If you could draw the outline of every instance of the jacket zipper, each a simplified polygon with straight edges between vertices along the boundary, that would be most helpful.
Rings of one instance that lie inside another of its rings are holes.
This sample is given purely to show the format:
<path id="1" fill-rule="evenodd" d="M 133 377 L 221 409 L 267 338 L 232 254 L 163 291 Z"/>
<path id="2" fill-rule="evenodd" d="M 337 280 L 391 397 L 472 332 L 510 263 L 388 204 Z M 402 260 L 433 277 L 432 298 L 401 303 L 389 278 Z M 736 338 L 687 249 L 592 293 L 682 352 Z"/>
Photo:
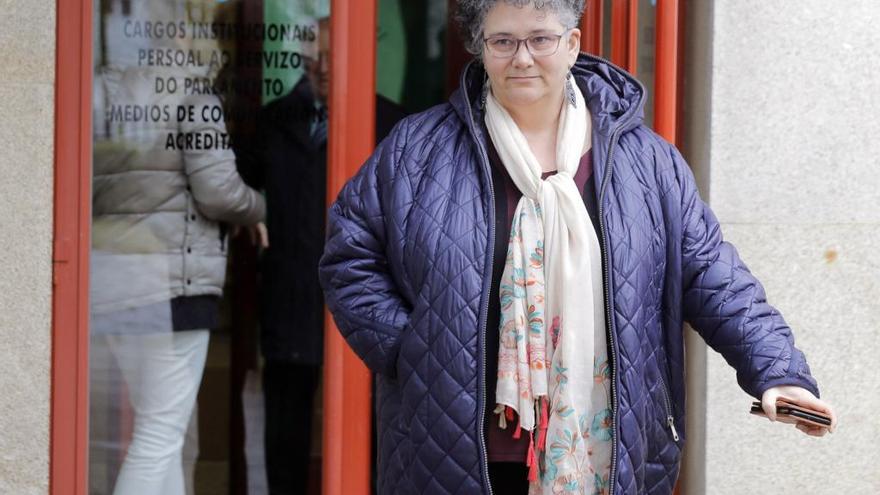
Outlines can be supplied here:
<path id="1" fill-rule="evenodd" d="M 610 178 L 611 166 L 616 145 L 620 133 L 616 129 L 611 139 L 598 201 L 598 215 L 600 232 L 604 249 L 602 259 L 604 278 L 603 288 L 605 297 L 606 332 L 608 337 L 613 357 L 611 361 L 611 367 L 612 433 L 612 456 L 608 482 L 609 486 L 609 495 L 613 495 L 615 490 L 618 449 L 617 441 L 618 433 L 618 403 L 616 379 L 618 362 L 619 358 L 616 343 L 614 336 L 612 290 L 608 258 L 609 254 L 609 248 L 604 220 L 604 197 L 607 184 Z"/>
<path id="2" fill-rule="evenodd" d="M 603 272 L 605 277 L 603 287 L 605 294 L 606 328 L 613 355 L 611 362 L 611 384 L 612 406 L 612 457 L 608 483 L 609 487 L 609 495 L 614 495 L 615 491 L 618 456 L 618 434 L 619 422 L 617 388 L 616 382 L 619 357 L 615 337 L 613 315 L 613 297 L 609 264 L 608 260 L 610 253 L 604 220 L 604 199 L 606 188 L 610 178 L 614 152 L 622 130 L 634 119 L 635 113 L 613 131 L 609 146 L 598 202 L 598 214 L 599 224 L 604 250 L 602 258 Z M 624 74 L 629 74 L 618 66 L 608 60 L 588 54 L 588 58 L 599 61 L 619 70 Z M 642 91 L 642 98 L 644 98 L 644 88 L 636 79 L 630 78 Z"/>
<path id="3" fill-rule="evenodd" d="M 478 443 L 485 489 L 487 494 L 492 495 L 492 490 L 489 478 L 488 459 L 485 436 L 486 392 L 486 372 L 485 368 L 487 360 L 486 332 L 489 304 L 489 288 L 494 260 L 495 230 L 495 199 L 494 186 L 488 160 L 488 156 L 482 142 L 477 137 L 473 112 L 467 92 L 466 77 L 468 70 L 466 68 L 461 79 L 460 86 L 462 88 L 467 106 L 471 130 L 480 153 L 480 157 L 488 180 L 490 193 L 490 202 L 488 210 L 489 224 L 489 234 L 487 252 L 487 269 L 488 275 L 484 276 L 483 284 L 484 304 L 480 325 L 480 336 L 483 343 L 482 348 L 480 381 L 479 390 L 483 391 L 482 397 L 478 394 L 480 412 L 478 418 Z"/>
<path id="4" fill-rule="evenodd" d="M 680 438 L 675 426 L 675 422 L 672 405 L 670 398 L 669 390 L 663 377 L 660 373 L 660 379 L 664 396 L 666 416 L 666 423 L 672 434 L 674 441 L 679 442 Z"/>

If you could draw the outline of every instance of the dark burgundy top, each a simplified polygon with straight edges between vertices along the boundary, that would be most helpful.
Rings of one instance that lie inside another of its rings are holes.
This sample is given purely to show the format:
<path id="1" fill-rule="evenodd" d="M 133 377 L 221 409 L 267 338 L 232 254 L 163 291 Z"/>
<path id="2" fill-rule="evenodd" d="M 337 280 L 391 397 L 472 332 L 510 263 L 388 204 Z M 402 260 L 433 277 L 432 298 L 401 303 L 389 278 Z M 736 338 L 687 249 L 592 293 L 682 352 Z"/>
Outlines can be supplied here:
<path id="1" fill-rule="evenodd" d="M 494 147 L 490 142 L 488 154 L 492 168 L 495 202 L 496 233 L 494 251 L 493 277 L 491 286 L 486 335 L 487 355 L 486 431 L 488 458 L 489 462 L 525 462 L 528 450 L 529 438 L 525 432 L 518 441 L 512 437 L 516 422 L 508 422 L 508 429 L 502 430 L 498 425 L 498 416 L 492 413 L 496 405 L 495 394 L 497 379 L 497 365 L 499 346 L 500 303 L 499 294 L 500 280 L 503 273 L 512 221 L 516 207 L 522 195 L 505 169 Z M 599 231 L 598 214 L 591 154 L 589 150 L 582 158 L 574 180 L 584 199 L 585 204 L 597 235 Z M 544 179 L 556 172 L 543 173 Z"/>

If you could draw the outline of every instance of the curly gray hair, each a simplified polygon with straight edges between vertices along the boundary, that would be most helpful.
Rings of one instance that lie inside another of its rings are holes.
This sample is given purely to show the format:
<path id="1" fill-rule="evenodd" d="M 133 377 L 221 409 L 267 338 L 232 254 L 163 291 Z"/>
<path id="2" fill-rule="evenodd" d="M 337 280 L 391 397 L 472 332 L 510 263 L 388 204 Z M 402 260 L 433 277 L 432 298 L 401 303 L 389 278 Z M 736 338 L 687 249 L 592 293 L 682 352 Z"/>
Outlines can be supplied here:
<path id="1" fill-rule="evenodd" d="M 576 27 L 584 10 L 585 0 L 459 0 L 456 11 L 455 18 L 457 23 L 467 51 L 476 56 L 481 56 L 483 48 L 483 27 L 487 14 L 495 4 L 501 1 L 520 7 L 532 4 L 538 10 L 546 9 L 558 15 L 561 23 L 568 29 Z"/>

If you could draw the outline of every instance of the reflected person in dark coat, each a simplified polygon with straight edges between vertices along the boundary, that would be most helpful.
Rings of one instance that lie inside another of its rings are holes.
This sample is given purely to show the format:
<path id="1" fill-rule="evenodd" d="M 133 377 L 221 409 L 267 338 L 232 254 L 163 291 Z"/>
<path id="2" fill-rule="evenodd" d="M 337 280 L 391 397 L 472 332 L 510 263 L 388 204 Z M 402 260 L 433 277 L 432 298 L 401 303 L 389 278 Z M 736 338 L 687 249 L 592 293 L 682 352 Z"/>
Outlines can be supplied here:
<path id="1" fill-rule="evenodd" d="M 318 53 L 306 63 L 306 73 L 289 93 L 265 106 L 259 117 L 255 138 L 250 143 L 241 172 L 252 186 L 264 189 L 266 195 L 269 244 L 261 259 L 261 347 L 265 361 L 263 377 L 266 420 L 265 438 L 267 477 L 272 495 L 305 493 L 308 474 L 312 413 L 323 355 L 324 301 L 317 274 L 318 262 L 323 251 L 326 207 L 326 176 L 329 80 L 329 19 L 321 19 L 318 24 Z M 390 132 L 394 124 L 405 116 L 402 108 L 384 97 L 376 95 L 376 135 L 377 143 Z"/>

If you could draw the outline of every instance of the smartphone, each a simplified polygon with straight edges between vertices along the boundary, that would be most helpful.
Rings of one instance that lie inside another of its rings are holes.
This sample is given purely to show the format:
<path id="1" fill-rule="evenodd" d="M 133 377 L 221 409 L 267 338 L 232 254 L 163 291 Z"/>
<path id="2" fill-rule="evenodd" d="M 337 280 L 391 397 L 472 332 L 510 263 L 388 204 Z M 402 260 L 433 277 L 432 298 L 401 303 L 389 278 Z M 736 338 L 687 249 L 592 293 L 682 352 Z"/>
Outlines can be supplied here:
<path id="1" fill-rule="evenodd" d="M 777 400 L 777 420 L 782 422 L 794 424 L 799 423 L 804 423 L 812 426 L 827 427 L 831 426 L 831 418 L 820 411 L 813 410 L 782 400 Z M 766 416 L 760 402 L 757 401 L 752 403 L 751 414 L 762 416 Z"/>

